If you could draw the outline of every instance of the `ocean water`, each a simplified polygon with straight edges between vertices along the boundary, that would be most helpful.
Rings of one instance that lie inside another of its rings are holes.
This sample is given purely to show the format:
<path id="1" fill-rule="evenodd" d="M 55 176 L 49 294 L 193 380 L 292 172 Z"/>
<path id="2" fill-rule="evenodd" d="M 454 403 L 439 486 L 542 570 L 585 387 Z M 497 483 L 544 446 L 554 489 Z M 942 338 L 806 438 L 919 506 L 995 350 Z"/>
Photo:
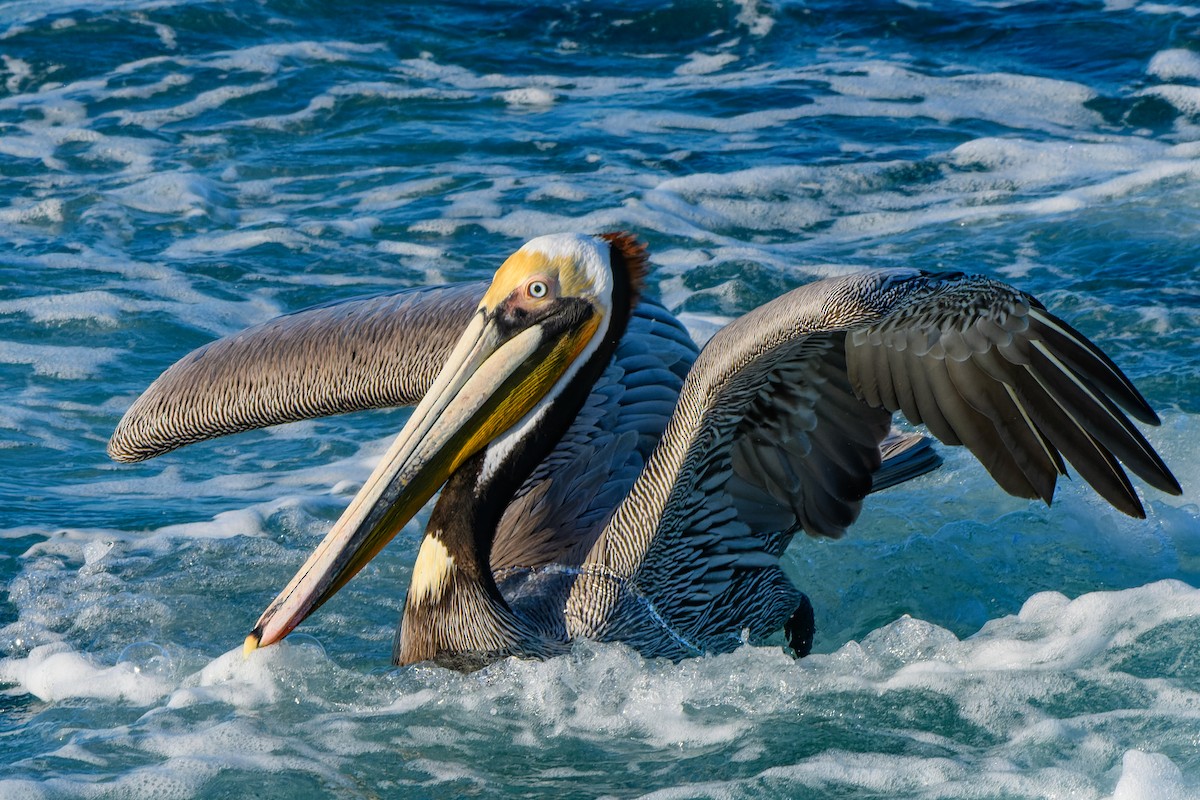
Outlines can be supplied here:
<path id="1" fill-rule="evenodd" d="M 581 0 L 566 3 L 111 0 L 5 0 L 0 8 L 0 798 L 417 797 L 1200 798 L 1200 6 L 1168 2 Z M 242 660 L 241 641 L 262 610 L 336 518 L 405 418 L 403 409 L 319 420 L 212 441 L 133 467 L 107 461 L 103 446 L 124 409 L 163 368 L 201 343 L 306 305 L 412 285 L 484 278 L 525 239 L 554 231 L 634 230 L 652 247 L 651 289 L 699 336 L 801 282 L 864 267 L 905 265 L 985 273 L 1025 287 L 1106 349 L 1163 415 L 1149 436 L 1186 488 L 1180 499 L 1145 490 L 1148 520 L 1120 517 L 1077 480 L 1062 482 L 1053 509 L 1004 496 L 970 457 L 946 448 L 941 471 L 875 497 L 844 541 L 795 541 L 785 565 L 815 604 L 819 628 L 814 655 L 798 662 L 765 645 L 675 664 L 588 642 L 549 662 L 504 661 L 476 674 L 388 666 L 389 650 L 425 514 L 287 642 Z"/>

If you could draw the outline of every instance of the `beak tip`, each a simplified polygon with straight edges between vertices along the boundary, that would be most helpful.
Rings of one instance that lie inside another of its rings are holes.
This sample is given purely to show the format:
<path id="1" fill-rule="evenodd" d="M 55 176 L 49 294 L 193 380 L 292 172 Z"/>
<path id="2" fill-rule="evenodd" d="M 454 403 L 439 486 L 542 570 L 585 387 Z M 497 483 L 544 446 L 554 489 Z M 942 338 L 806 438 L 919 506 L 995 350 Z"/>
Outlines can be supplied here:
<path id="1" fill-rule="evenodd" d="M 261 631 L 257 628 L 246 637 L 243 646 L 243 660 L 248 659 L 252 653 L 260 647 L 261 639 Z"/>

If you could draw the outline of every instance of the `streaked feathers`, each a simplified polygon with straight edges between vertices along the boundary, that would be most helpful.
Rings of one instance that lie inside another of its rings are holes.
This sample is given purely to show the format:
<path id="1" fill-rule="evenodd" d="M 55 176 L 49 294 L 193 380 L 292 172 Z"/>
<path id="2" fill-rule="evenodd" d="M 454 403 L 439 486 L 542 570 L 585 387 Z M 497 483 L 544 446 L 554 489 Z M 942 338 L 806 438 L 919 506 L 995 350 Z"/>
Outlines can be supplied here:
<path id="1" fill-rule="evenodd" d="M 167 369 L 128 409 L 109 441 L 108 454 L 117 461 L 134 462 L 160 455 L 186 444 L 270 425 L 359 410 L 415 404 L 427 391 L 487 287 L 485 282 L 408 290 L 328 304 L 286 315 L 198 348 Z"/>

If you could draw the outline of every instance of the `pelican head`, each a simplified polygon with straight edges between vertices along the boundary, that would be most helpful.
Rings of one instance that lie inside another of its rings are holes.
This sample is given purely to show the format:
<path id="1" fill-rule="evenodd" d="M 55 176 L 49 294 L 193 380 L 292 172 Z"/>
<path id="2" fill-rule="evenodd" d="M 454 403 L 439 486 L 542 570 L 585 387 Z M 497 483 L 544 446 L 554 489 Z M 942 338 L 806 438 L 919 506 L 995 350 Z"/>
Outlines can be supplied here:
<path id="1" fill-rule="evenodd" d="M 536 422 L 549 403 L 608 342 L 614 346 L 640 286 L 644 259 L 643 248 L 628 236 L 557 234 L 530 240 L 503 263 L 437 378 L 362 488 L 316 550 L 263 614 L 245 643 L 245 653 L 281 640 L 345 584 L 382 549 L 463 463 L 510 430 L 519 431 Z M 448 557 L 436 544 L 431 548 L 423 547 L 414 570 L 413 598 L 436 587 Z M 622 276 L 614 280 L 614 262 Z"/>

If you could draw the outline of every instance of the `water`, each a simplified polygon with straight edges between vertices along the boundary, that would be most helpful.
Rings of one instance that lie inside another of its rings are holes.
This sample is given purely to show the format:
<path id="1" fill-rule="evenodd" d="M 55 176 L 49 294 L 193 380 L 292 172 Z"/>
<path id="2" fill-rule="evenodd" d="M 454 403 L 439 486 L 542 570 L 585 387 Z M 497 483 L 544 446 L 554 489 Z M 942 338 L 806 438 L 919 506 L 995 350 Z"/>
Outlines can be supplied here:
<path id="1" fill-rule="evenodd" d="M 418 3 L 11 0 L 0 8 L 0 584 L 0 798 L 569 796 L 573 797 L 1182 798 L 1200 795 L 1200 282 L 1195 247 L 1200 220 L 1200 6 L 1118 0 L 1103 3 L 937 2 Z M 548 663 L 503 662 L 475 675 L 388 667 L 390 643 L 424 516 L 285 644 L 241 660 L 241 638 L 365 478 L 406 412 L 393 410 L 305 423 L 202 444 L 135 467 L 109 463 L 103 445 L 123 410 L 161 369 L 203 342 L 305 305 L 410 285 L 485 277 L 524 239 L 558 230 L 636 230 L 653 250 L 651 288 L 700 335 L 800 282 L 865 266 L 910 265 L 981 272 L 1019 283 L 1096 340 L 1127 370 L 1165 419 L 1150 435 L 1186 488 L 1182 499 L 1147 491 L 1148 521 L 1120 518 L 1077 481 L 1062 484 L 1053 510 L 1002 495 L 971 459 L 951 450 L 941 472 L 877 497 L 844 542 L 796 541 L 785 561 L 818 610 L 816 655 L 796 663 L 771 646 L 673 664 L 590 643 Z"/>

